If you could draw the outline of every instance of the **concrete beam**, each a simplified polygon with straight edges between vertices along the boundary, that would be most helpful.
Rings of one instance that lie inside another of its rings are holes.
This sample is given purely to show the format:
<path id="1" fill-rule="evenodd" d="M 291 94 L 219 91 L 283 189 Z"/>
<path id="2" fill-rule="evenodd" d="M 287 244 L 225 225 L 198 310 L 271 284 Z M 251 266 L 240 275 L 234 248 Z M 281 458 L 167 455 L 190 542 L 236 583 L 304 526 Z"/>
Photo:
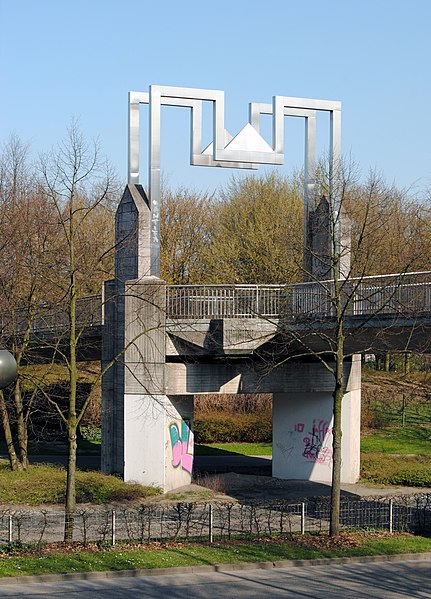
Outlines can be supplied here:
<path id="1" fill-rule="evenodd" d="M 269 362 L 241 360 L 231 360 L 224 362 L 202 363 L 166 363 L 166 392 L 170 395 L 182 395 L 204 393 L 314 393 L 319 392 L 332 393 L 334 386 L 334 377 L 320 362 L 310 362 L 289 361 L 278 366 L 271 365 Z M 345 392 L 361 388 L 360 375 L 360 367 L 351 368 L 352 361 L 360 364 L 360 356 L 353 356 L 351 360 L 345 360 Z"/>

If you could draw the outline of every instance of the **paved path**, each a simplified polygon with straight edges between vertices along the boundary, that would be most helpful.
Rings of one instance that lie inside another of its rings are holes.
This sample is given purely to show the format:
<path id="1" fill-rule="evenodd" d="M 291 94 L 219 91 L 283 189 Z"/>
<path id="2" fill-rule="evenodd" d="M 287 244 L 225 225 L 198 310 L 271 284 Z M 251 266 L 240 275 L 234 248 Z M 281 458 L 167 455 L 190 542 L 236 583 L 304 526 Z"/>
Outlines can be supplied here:
<path id="1" fill-rule="evenodd" d="M 333 599 L 431 599 L 431 561 L 422 560 L 419 555 L 416 561 L 406 561 L 367 563 L 328 564 L 313 566 L 268 569 L 249 569 L 210 573 L 183 573 L 145 577 L 130 577 L 94 580 L 77 580 L 48 583 L 0 585 L 0 598 L 12 598 L 41 599 L 46 597 L 68 599 L 127 599 L 150 597 L 154 599 L 182 599 L 186 596 L 192 599 L 224 599 L 230 597 L 249 599 L 258 598 Z"/>

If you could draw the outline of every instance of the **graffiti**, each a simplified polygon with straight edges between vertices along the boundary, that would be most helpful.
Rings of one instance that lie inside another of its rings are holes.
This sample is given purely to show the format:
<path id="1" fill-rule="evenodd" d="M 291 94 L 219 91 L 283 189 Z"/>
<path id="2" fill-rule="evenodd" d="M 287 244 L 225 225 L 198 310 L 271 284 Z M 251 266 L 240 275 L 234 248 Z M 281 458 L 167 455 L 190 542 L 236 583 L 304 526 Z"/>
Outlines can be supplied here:
<path id="1" fill-rule="evenodd" d="M 333 460 L 333 453 L 332 448 L 326 446 L 325 441 L 325 437 L 332 434 L 332 429 L 328 427 L 327 421 L 321 420 L 317 423 L 313 419 L 312 431 L 308 433 L 309 436 L 303 438 L 305 446 L 302 455 L 305 459 L 314 461 L 320 464 L 324 464 L 331 465 Z M 294 427 L 298 432 L 302 432 L 304 429 L 304 424 L 299 424 Z"/>
<path id="2" fill-rule="evenodd" d="M 183 467 L 181 468 L 191 474 L 192 474 L 193 460 L 193 433 L 190 427 L 190 421 L 183 419 L 181 421 L 181 434 L 180 432 L 178 423 L 174 422 L 169 425 L 169 430 L 172 452 L 172 466 L 175 468 Z"/>
<path id="3" fill-rule="evenodd" d="M 282 443 L 276 441 L 275 445 L 280 451 L 283 455 L 286 460 L 292 459 L 291 458 L 294 451 L 294 446 L 288 447 Z"/>

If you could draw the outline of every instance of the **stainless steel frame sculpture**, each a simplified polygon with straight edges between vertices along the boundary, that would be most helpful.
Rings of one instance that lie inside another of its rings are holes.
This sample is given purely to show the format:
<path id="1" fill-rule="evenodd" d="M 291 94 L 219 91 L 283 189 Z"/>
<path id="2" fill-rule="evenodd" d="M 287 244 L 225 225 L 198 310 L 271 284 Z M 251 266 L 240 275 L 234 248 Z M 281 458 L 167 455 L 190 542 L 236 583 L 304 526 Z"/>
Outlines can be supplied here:
<path id="1" fill-rule="evenodd" d="M 160 129 L 161 105 L 191 108 L 190 150 L 190 164 L 197 166 L 255 169 L 262 164 L 280 165 L 284 163 L 284 116 L 305 118 L 304 205 L 306 223 L 315 185 L 316 147 L 316 111 L 330 112 L 330 152 L 329 156 L 330 180 L 334 182 L 341 155 L 341 102 L 280 96 L 274 96 L 271 104 L 249 103 L 249 123 L 234 137 L 224 128 L 224 91 L 151 85 L 148 92 L 129 92 L 129 147 L 128 182 L 139 184 L 139 104 L 149 104 L 149 168 L 148 189 L 151 206 L 151 275 L 160 276 Z M 213 142 L 202 150 L 202 104 L 205 100 L 213 103 Z M 259 134 L 261 114 L 272 115 L 272 146 Z"/>

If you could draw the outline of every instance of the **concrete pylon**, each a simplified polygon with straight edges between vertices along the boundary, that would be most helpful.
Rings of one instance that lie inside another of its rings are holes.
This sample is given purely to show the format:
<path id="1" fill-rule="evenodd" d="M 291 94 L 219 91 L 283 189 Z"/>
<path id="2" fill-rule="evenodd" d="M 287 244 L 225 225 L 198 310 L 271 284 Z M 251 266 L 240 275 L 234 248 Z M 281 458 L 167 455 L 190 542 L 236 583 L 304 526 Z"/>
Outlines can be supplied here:
<path id="1" fill-rule="evenodd" d="M 116 238 L 115 279 L 104 283 L 104 321 L 102 341 L 102 369 L 107 369 L 102 381 L 102 472 L 119 474 L 125 481 L 161 487 L 165 491 L 187 484 L 191 481 L 193 454 L 193 397 L 168 397 L 165 393 L 166 315 L 166 285 L 159 277 L 150 276 L 150 205 L 142 186 L 129 184 L 125 189 L 116 214 Z"/>
<path id="2" fill-rule="evenodd" d="M 115 264 L 115 280 L 123 283 L 127 280 L 133 280 L 140 279 L 150 274 L 150 225 L 151 213 L 149 200 L 142 186 L 138 185 L 127 184 L 116 212 L 115 223 L 115 239 L 116 243 Z"/>
<path id="3" fill-rule="evenodd" d="M 343 207 L 341 206 L 338 225 L 338 231 L 334 231 L 334 225 L 329 200 L 323 195 L 320 201 L 313 211 L 309 212 L 306 230 L 304 266 L 306 280 L 327 280 L 333 278 L 334 263 L 333 259 L 334 247 L 334 236 L 338 236 L 339 266 L 338 270 L 340 278 L 347 278 L 350 273 L 351 239 L 351 221 Z"/>

